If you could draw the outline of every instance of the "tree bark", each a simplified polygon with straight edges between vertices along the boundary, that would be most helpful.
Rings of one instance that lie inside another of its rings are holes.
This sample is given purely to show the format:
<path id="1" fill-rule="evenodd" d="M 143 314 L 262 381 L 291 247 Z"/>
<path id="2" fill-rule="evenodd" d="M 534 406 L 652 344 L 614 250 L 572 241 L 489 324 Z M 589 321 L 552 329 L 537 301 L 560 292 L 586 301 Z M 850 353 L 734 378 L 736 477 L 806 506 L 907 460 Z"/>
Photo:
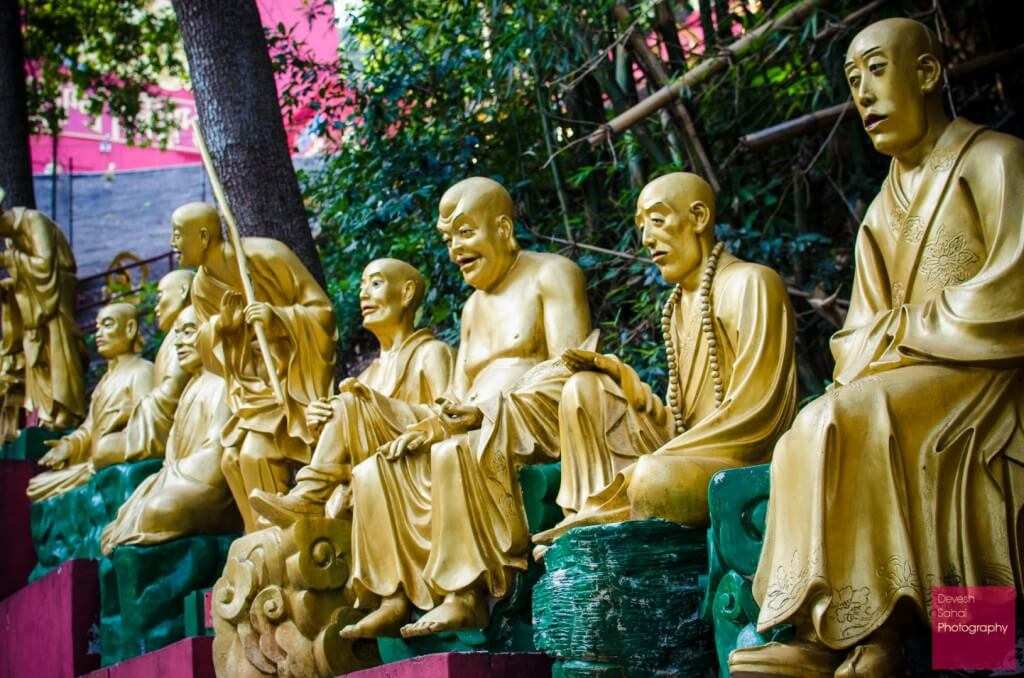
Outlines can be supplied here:
<path id="1" fill-rule="evenodd" d="M 315 247 L 289 151 L 268 50 L 255 0 L 171 0 L 179 22 L 189 67 L 200 125 L 215 168 L 224 187 L 226 198 L 242 235 L 274 238 L 288 245 L 323 286 L 324 280 L 321 263 Z"/>
<path id="2" fill-rule="evenodd" d="M 0 185 L 7 193 L 3 207 L 21 206 L 36 208 L 32 177 L 27 114 L 25 70 L 20 22 L 21 9 L 17 0 L 0 0 L 0 59 Z"/>

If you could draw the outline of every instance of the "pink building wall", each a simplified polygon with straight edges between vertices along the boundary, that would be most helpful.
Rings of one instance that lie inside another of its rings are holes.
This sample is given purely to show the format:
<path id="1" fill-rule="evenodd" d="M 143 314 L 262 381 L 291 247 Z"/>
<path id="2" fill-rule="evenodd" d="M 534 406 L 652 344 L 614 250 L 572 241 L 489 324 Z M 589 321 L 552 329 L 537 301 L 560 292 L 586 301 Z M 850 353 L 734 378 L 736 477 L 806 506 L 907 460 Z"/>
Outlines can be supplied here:
<path id="1" fill-rule="evenodd" d="M 187 90 L 168 92 L 175 105 L 174 116 L 178 124 L 166 148 L 129 146 L 118 122 L 107 113 L 96 119 L 91 118 L 78 102 L 73 89 L 69 87 L 62 95 L 68 115 L 58 140 L 57 156 L 58 172 L 103 172 L 197 164 L 201 162 L 199 152 L 192 141 L 191 122 L 195 114 L 195 103 L 191 92 Z M 325 60 L 332 59 L 338 47 L 338 34 L 332 20 L 320 17 L 311 27 L 306 18 L 302 0 L 256 0 L 264 25 L 272 28 L 280 22 L 286 26 L 296 25 L 296 35 L 304 39 L 319 57 Z M 53 139 L 48 135 L 34 135 L 30 144 L 33 172 L 38 174 L 48 172 L 53 156 Z M 302 123 L 287 129 L 291 149 L 302 133 Z"/>

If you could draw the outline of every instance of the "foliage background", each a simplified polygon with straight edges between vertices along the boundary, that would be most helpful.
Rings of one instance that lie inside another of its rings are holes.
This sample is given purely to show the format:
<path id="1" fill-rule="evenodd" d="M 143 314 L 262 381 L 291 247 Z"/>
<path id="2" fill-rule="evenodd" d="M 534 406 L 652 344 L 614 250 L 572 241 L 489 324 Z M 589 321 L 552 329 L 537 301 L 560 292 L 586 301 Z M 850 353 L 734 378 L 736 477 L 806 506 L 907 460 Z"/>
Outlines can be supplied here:
<path id="1" fill-rule="evenodd" d="M 653 90 L 623 32 L 632 26 L 612 0 L 485 0 L 469 3 L 453 0 L 380 0 L 362 3 L 348 16 L 337 63 L 318 64 L 284 26 L 269 35 L 274 62 L 290 83 L 282 92 L 285 104 L 311 100 L 321 107 L 320 132 L 336 149 L 322 165 L 301 175 L 308 206 L 321 227 L 320 250 L 339 319 L 341 357 L 356 369 L 374 344 L 360 326 L 357 295 L 361 268 L 381 255 L 406 259 L 420 268 L 431 284 L 420 320 L 450 342 L 456 342 L 460 307 L 468 292 L 434 230 L 437 202 L 445 187 L 469 175 L 488 175 L 507 185 L 519 206 L 519 236 L 525 246 L 562 252 L 576 259 L 587 273 L 593 316 L 603 331 L 603 350 L 624 355 L 647 380 L 663 385 L 666 371 L 657 319 L 667 289 L 652 265 L 628 255 L 642 255 L 633 226 L 633 203 L 643 183 L 663 173 L 691 168 L 677 132 L 658 115 L 602 148 L 572 143 Z M 853 114 L 831 127 L 754 153 L 739 147 L 739 136 L 849 98 L 841 63 L 850 37 L 870 21 L 887 16 L 914 16 L 940 33 L 952 64 L 1020 44 L 1007 4 L 995 1 L 883 0 L 857 21 L 845 26 L 840 20 L 869 3 L 835 2 L 802 25 L 770 37 L 759 51 L 688 93 L 684 100 L 720 181 L 718 232 L 738 256 L 775 267 L 790 282 L 799 319 L 798 352 L 803 395 L 819 393 L 832 375 L 827 339 L 836 328 L 838 305 L 818 313 L 805 297 L 848 296 L 853 266 L 851 248 L 859 221 L 886 172 L 886 159 L 874 152 Z M 677 77 L 738 33 L 785 9 L 787 2 L 647 1 L 623 7 L 671 77 Z M 950 98 L 958 113 L 1020 135 L 1021 76 L 1010 67 L 955 84 Z M 688 46 L 674 38 L 696 8 L 708 40 Z M 625 253 L 625 258 L 550 241 L 551 236 Z M 310 12 L 326 11 L 324 2 L 312 2 Z M 553 150 L 567 147 L 552 163 L 546 164 Z"/>

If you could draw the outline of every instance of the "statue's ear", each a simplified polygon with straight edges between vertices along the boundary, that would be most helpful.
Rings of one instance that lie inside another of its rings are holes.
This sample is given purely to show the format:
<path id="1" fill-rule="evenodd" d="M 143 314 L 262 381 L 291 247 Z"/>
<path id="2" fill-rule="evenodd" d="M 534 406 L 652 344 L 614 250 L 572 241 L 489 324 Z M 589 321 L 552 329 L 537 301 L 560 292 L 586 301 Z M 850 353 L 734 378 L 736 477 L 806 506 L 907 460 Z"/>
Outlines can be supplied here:
<path id="1" fill-rule="evenodd" d="M 699 234 L 705 232 L 709 226 L 711 221 L 711 211 L 703 201 L 697 200 L 692 203 L 689 208 L 690 214 L 694 221 L 694 231 Z"/>
<path id="2" fill-rule="evenodd" d="M 508 215 L 503 214 L 497 217 L 498 233 L 502 239 L 508 242 L 512 242 L 514 239 L 514 225 L 511 219 Z"/>
<path id="3" fill-rule="evenodd" d="M 133 341 L 138 335 L 138 323 L 136 319 L 129 319 L 126 321 L 125 328 L 126 333 Z"/>
<path id="4" fill-rule="evenodd" d="M 402 285 L 402 293 L 401 298 L 403 309 L 411 308 L 416 292 L 416 283 L 412 280 L 405 280 Z"/>
<path id="5" fill-rule="evenodd" d="M 929 94 L 934 92 L 941 87 L 943 70 L 940 61 L 932 54 L 926 53 L 919 56 L 917 60 L 917 72 L 920 85 L 923 92 Z"/>
<path id="6" fill-rule="evenodd" d="M 210 241 L 210 233 L 206 227 L 201 227 L 199 230 L 199 239 L 202 244 L 204 249 L 209 245 Z"/>

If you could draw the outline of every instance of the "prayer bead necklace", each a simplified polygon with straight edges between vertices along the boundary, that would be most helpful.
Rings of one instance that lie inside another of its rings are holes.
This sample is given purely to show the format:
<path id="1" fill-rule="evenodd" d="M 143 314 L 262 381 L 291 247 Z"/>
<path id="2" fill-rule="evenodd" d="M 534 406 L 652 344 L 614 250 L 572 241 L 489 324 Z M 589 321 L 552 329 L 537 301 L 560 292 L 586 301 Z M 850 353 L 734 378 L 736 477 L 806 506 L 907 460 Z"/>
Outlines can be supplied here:
<path id="1" fill-rule="evenodd" d="M 724 392 L 718 360 L 717 341 L 714 330 L 712 311 L 712 286 L 718 263 L 725 244 L 719 241 L 714 247 L 707 261 L 702 276 L 698 294 L 701 328 L 707 342 L 711 378 L 714 390 L 716 407 L 720 407 L 724 397 Z M 667 397 L 677 434 L 684 430 L 684 420 L 682 412 L 683 397 L 677 357 L 671 331 L 671 322 L 672 316 L 681 298 L 682 286 L 677 283 L 663 309 L 662 316 L 662 329 L 669 370 L 669 385 Z"/>

